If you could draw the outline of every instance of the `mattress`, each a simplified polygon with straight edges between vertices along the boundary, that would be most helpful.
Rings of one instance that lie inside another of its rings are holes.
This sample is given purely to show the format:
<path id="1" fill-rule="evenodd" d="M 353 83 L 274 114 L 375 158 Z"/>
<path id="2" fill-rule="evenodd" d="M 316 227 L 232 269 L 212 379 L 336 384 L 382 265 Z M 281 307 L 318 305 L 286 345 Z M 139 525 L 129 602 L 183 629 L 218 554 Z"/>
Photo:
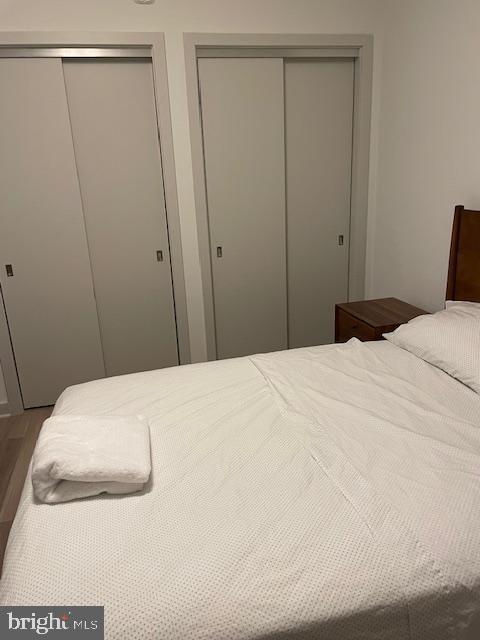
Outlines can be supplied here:
<path id="1" fill-rule="evenodd" d="M 125 497 L 105 496 L 57 505 L 35 504 L 28 477 L 6 551 L 1 587 L 0 605 L 104 605 L 107 639 L 223 640 L 296 639 L 349 640 L 432 640 L 480 638 L 480 396 L 445 373 L 388 342 L 361 343 L 354 339 L 347 344 L 303 349 L 122 376 L 71 387 L 58 399 L 54 414 L 144 414 L 150 421 L 152 452 L 152 478 L 142 493 Z"/>

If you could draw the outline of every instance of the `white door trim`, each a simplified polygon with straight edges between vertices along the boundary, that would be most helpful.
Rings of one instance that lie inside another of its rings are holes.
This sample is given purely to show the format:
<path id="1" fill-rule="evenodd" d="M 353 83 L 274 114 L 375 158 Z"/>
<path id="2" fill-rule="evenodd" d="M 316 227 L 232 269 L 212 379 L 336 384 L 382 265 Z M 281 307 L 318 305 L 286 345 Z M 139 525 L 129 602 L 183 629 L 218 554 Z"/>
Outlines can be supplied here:
<path id="1" fill-rule="evenodd" d="M 152 58 L 157 115 L 161 153 L 171 259 L 180 364 L 185 364 L 191 361 L 182 249 L 181 242 L 173 145 L 167 75 L 164 34 L 151 32 L 15 32 L 0 32 L 0 56 L 11 57 L 18 55 L 25 56 L 26 50 L 34 57 L 44 54 L 46 49 L 60 57 L 61 49 L 78 48 L 78 55 L 98 55 L 103 50 L 122 49 L 125 57 L 145 55 Z M 8 400 L 7 404 L 0 405 L 0 413 L 19 413 L 23 411 L 23 407 L 13 351 L 2 298 L 0 312 L 0 360 L 4 375 Z M 144 51 L 138 53 L 138 47 Z"/>
<path id="2" fill-rule="evenodd" d="M 355 57 L 355 91 L 351 207 L 349 274 L 349 300 L 360 299 L 364 296 L 365 282 L 366 230 L 368 202 L 368 187 L 373 57 L 373 35 L 299 34 L 226 34 L 184 33 L 184 40 L 190 133 L 193 167 L 194 188 L 204 303 L 207 347 L 207 356 L 210 361 L 216 359 L 215 330 L 207 203 L 197 62 L 198 58 L 217 49 L 217 55 L 231 55 L 235 50 L 242 55 L 252 55 L 255 49 L 261 49 L 268 55 L 286 57 L 318 57 Z"/>
<path id="3" fill-rule="evenodd" d="M 0 415 L 7 414 L 17 414 L 23 412 L 23 405 L 12 345 L 8 325 L 5 309 L 3 296 L 0 284 L 0 359 L 7 395 L 7 402 L 0 404 Z"/>

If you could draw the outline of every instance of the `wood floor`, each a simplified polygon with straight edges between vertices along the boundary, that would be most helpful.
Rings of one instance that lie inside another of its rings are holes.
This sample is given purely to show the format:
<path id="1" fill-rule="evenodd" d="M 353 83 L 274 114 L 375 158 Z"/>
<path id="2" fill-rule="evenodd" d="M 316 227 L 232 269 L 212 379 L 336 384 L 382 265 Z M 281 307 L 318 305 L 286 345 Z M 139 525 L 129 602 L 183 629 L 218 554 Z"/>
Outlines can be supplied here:
<path id="1" fill-rule="evenodd" d="M 4 553 L 10 529 L 16 512 L 29 464 L 42 423 L 51 414 L 53 407 L 28 410 L 21 415 L 5 418 L 0 418 L 0 570 L 2 565 Z"/>

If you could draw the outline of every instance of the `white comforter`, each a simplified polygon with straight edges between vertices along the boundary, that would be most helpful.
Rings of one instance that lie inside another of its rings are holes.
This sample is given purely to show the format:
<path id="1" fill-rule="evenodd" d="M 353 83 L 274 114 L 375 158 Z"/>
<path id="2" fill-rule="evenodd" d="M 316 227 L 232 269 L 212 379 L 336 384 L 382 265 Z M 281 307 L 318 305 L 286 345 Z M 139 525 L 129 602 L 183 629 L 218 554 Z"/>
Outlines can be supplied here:
<path id="1" fill-rule="evenodd" d="M 442 372 L 389 343 L 361 343 L 354 340 L 345 345 L 313 348 L 130 375 L 68 388 L 57 402 L 56 414 L 143 414 L 150 419 L 153 470 L 151 482 L 142 493 L 126 497 L 105 496 L 59 505 L 34 504 L 28 478 L 10 538 L 2 579 L 0 604 L 49 605 L 105 605 L 106 637 L 173 640 L 236 640 L 304 638 L 319 640 L 431 640 L 480 638 L 480 396 Z"/>

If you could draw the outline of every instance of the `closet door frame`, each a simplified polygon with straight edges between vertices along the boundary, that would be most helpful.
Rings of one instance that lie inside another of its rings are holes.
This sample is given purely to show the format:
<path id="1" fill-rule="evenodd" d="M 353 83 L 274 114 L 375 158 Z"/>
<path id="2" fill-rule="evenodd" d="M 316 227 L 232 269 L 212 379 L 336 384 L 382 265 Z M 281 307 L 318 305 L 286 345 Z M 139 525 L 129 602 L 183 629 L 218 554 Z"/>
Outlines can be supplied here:
<path id="1" fill-rule="evenodd" d="M 373 57 L 373 36 L 366 34 L 337 35 L 333 34 L 224 34 L 184 33 L 184 40 L 188 104 L 195 202 L 203 293 L 207 354 L 209 361 L 217 358 L 211 257 L 204 157 L 198 67 L 198 59 L 202 57 L 263 57 L 354 58 L 354 126 L 352 154 L 351 206 L 348 300 L 364 298 L 365 286 L 369 168 Z"/>
<path id="2" fill-rule="evenodd" d="M 165 197 L 177 333 L 180 364 L 188 364 L 191 360 L 183 262 L 178 204 L 166 62 L 164 34 L 152 32 L 4 32 L 0 34 L 0 57 L 8 58 L 25 57 L 89 57 L 93 58 L 110 57 L 134 58 L 139 57 L 152 59 L 159 142 L 162 164 L 162 173 L 159 177 L 163 182 Z M 7 402 L 0 404 L 0 415 L 23 413 L 21 393 L 3 298 L 0 289 L 0 356 L 7 394 Z"/>

